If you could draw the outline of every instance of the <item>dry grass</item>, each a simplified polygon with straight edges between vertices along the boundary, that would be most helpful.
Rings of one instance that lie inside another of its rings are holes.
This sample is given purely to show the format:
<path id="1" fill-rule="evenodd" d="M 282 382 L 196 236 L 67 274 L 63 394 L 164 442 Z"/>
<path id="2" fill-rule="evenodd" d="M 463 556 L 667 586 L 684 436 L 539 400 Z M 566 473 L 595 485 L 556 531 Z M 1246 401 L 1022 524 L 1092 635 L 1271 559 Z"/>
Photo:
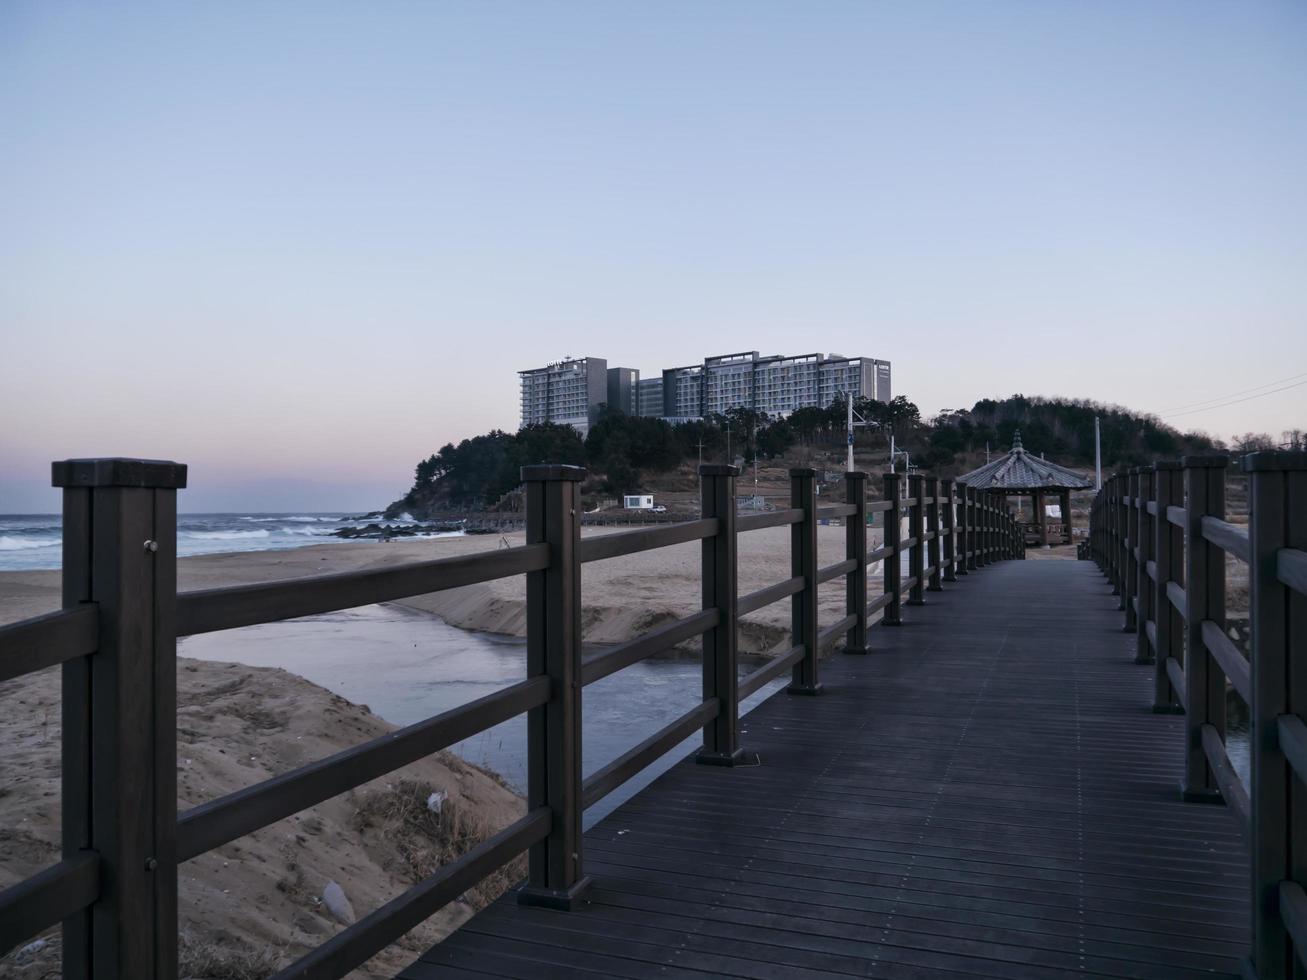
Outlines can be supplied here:
<path id="1" fill-rule="evenodd" d="M 286 958 L 286 950 L 272 947 L 252 948 L 239 939 L 227 936 L 197 938 L 187 929 L 179 934 L 179 976 L 187 980 L 265 980 L 278 969 Z"/>
<path id="2" fill-rule="evenodd" d="M 467 813 L 451 799 L 445 799 L 437 812 L 428 806 L 428 799 L 438 788 L 428 782 L 402 780 L 386 788 L 358 794 L 354 825 L 356 831 L 383 839 L 399 854 L 404 864 L 404 875 L 413 883 L 420 882 L 497 832 L 480 819 Z M 525 874 L 524 858 L 519 857 L 471 888 L 462 898 L 475 908 L 482 907 L 495 899 Z"/>

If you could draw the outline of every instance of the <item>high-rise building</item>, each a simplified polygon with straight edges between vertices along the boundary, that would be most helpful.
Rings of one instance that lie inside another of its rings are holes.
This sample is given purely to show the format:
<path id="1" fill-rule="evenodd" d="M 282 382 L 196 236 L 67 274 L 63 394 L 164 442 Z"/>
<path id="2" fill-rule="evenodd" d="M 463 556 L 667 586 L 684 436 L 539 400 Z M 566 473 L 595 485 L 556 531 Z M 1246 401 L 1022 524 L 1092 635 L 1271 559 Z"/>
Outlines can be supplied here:
<path id="1" fill-rule="evenodd" d="M 639 413 L 639 372 L 635 369 L 621 367 L 607 368 L 607 405 L 611 408 L 632 416 Z"/>
<path id="2" fill-rule="evenodd" d="M 663 415 L 663 380 L 661 376 L 642 379 L 638 380 L 638 415 L 645 417 L 658 417 Z"/>
<path id="3" fill-rule="evenodd" d="M 584 436 L 597 418 L 599 407 L 607 402 L 608 394 L 607 362 L 604 358 L 583 357 L 563 360 L 540 368 L 519 371 L 521 386 L 521 426 L 550 422 L 572 425 Z"/>
<path id="4" fill-rule="evenodd" d="M 570 359 L 542 368 L 520 372 L 522 387 L 522 425 L 548 421 L 571 423 L 584 435 L 605 403 L 630 415 L 655 416 L 678 422 L 745 407 L 772 416 L 785 416 L 804 407 L 827 407 L 848 392 L 855 400 L 869 398 L 888 403 L 891 399 L 891 362 L 870 358 L 814 353 L 790 356 L 760 356 L 756 350 L 705 358 L 704 363 L 662 370 L 661 375 L 642 379 L 635 368 L 607 368 L 607 360 L 596 358 Z"/>
<path id="5" fill-rule="evenodd" d="M 697 418 L 704 415 L 703 370 L 702 364 L 683 367 L 663 370 L 663 394 L 664 404 L 662 416 L 669 418 Z"/>

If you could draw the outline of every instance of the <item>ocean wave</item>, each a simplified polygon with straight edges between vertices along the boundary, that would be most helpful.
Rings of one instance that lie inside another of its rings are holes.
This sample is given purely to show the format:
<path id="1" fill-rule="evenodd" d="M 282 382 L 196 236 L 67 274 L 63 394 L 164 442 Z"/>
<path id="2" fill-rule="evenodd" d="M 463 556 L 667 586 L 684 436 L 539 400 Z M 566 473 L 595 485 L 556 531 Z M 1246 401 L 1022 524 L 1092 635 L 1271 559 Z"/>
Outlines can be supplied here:
<path id="1" fill-rule="evenodd" d="M 54 547 L 61 545 L 61 539 L 55 538 L 38 539 L 32 538 L 21 538 L 6 536 L 0 536 L 0 551 L 10 551 L 27 550 Z"/>
<path id="2" fill-rule="evenodd" d="M 242 517 L 241 520 L 258 523 L 318 523 L 322 522 L 339 523 L 339 518 L 328 516 L 293 515 L 295 516 L 266 517 L 256 517 L 250 516 Z"/>
<path id="3" fill-rule="evenodd" d="M 266 538 L 270 536 L 269 531 L 262 529 L 256 530 L 204 531 L 179 531 L 179 537 L 197 540 L 235 540 L 261 538 Z"/>

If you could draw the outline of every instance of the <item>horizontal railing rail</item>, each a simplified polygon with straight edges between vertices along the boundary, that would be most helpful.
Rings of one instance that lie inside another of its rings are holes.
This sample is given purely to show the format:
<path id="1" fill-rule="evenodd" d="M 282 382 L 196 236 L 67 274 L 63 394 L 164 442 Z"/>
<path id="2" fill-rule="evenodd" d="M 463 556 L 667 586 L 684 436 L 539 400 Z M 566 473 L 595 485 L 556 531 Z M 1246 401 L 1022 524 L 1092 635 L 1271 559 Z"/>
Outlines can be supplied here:
<path id="1" fill-rule="evenodd" d="M 385 602 L 485 582 L 547 568 L 549 551 L 542 545 L 536 544 L 358 572 L 349 572 L 182 593 L 177 596 L 177 636 L 182 636 L 237 628 Z"/>
<path id="2" fill-rule="evenodd" d="M 90 604 L 65 609 L 0 627 L 0 682 L 48 668 L 96 652 L 99 638 L 99 614 L 96 605 Z"/>
<path id="3" fill-rule="evenodd" d="M 740 744 L 739 703 L 789 673 L 792 694 L 819 694 L 819 658 L 842 639 L 846 653 L 868 653 L 868 629 L 879 612 L 884 625 L 901 623 L 901 607 L 991 561 L 1024 556 L 1024 536 L 996 496 L 913 474 L 906 494 L 897 474 L 886 475 L 881 499 L 868 499 L 865 473 L 847 474 L 844 502 L 817 505 L 815 470 L 792 470 L 790 507 L 763 513 L 737 513 L 736 467 L 703 466 L 701 518 L 580 538 L 578 467 L 536 466 L 523 468 L 525 545 L 376 569 L 177 593 L 175 491 L 185 485 L 185 468 L 171 463 L 91 460 L 56 465 L 57 484 L 65 488 L 65 610 L 0 628 L 0 681 L 62 664 L 65 711 L 64 860 L 0 893 L 0 953 L 61 922 L 77 932 L 64 948 L 70 976 L 156 980 L 176 975 L 177 866 L 514 718 L 526 716 L 528 736 L 527 814 L 278 972 L 278 978 L 337 978 L 353 970 L 460 894 L 525 851 L 532 853 L 520 901 L 566 909 L 586 892 L 580 814 L 700 731 L 699 762 L 718 766 L 755 760 Z M 466 704 L 185 810 L 176 810 L 176 637 L 263 624 L 518 576 L 526 576 L 527 677 Z M 701 547 L 702 607 L 694 612 L 588 656 L 581 651 L 581 565 L 698 541 Z M 696 639 L 703 645 L 703 694 L 685 712 L 587 777 L 581 777 L 581 690 L 617 671 Z M 742 596 L 738 593 L 738 535 L 770 527 L 789 527 L 790 577 Z M 793 641 L 786 652 L 740 677 L 737 647 L 740 618 L 788 598 Z M 819 566 L 817 527 L 844 518 L 844 557 Z M 843 580 L 845 615 L 824 625 L 818 622 L 818 590 Z M 108 807 L 103 798 L 126 769 L 144 776 L 130 808 Z M 152 721 L 145 729 L 114 709 L 129 689 L 133 706 Z M 96 542 L 145 541 L 140 550 L 92 554 Z M 882 561 L 882 592 L 868 597 L 868 570 Z M 113 673 L 88 669 L 106 651 L 117 659 Z M 884 528 L 880 545 L 868 547 L 868 525 Z M 914 574 L 900 574 L 905 555 Z"/>
<path id="4" fill-rule="evenodd" d="M 1307 822 L 1307 729 L 1302 691 L 1307 690 L 1307 453 L 1257 452 L 1239 461 L 1248 486 L 1249 525 L 1226 519 L 1226 456 L 1188 457 L 1114 475 L 1106 481 L 1091 508 L 1089 549 L 1120 599 L 1127 630 L 1138 632 L 1139 662 L 1155 663 L 1154 710 L 1185 713 L 1182 794 L 1187 801 L 1224 802 L 1247 837 L 1252 881 L 1250 976 L 1288 980 L 1307 967 L 1307 909 L 1300 874 L 1303 829 Z M 1227 556 L 1245 562 L 1249 572 L 1248 653 L 1231 638 L 1227 616 Z M 1251 758 L 1246 781 L 1232 762 L 1226 740 L 1226 690 L 1230 690 L 1248 707 Z"/>

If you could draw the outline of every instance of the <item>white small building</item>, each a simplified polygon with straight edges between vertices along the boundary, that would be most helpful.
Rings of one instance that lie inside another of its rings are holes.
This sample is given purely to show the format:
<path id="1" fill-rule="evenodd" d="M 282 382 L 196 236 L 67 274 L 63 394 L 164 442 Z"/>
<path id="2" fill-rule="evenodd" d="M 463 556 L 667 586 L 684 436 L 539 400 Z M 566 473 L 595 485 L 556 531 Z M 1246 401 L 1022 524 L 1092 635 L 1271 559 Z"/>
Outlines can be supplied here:
<path id="1" fill-rule="evenodd" d="M 623 509 L 642 510 L 650 510 L 654 509 L 653 495 L 649 494 L 631 494 L 623 496 Z"/>

